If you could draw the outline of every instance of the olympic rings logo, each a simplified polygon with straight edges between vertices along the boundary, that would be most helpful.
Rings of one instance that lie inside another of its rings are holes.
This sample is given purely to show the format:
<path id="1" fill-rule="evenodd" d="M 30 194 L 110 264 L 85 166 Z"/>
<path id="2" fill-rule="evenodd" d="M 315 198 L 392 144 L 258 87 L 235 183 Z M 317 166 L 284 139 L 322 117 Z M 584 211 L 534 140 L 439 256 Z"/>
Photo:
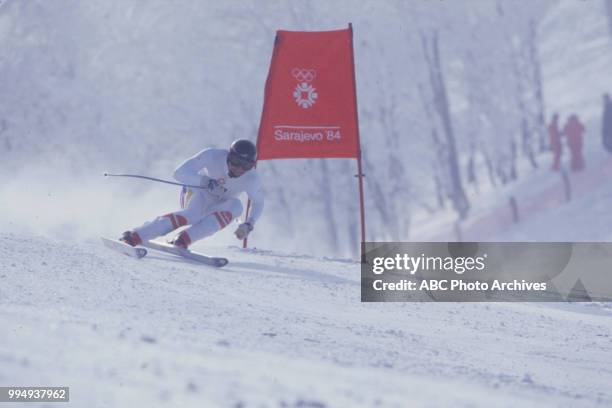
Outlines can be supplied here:
<path id="1" fill-rule="evenodd" d="M 298 80 L 300 82 L 311 82 L 316 76 L 316 71 L 313 69 L 307 69 L 293 68 L 291 72 L 292 76 Z"/>

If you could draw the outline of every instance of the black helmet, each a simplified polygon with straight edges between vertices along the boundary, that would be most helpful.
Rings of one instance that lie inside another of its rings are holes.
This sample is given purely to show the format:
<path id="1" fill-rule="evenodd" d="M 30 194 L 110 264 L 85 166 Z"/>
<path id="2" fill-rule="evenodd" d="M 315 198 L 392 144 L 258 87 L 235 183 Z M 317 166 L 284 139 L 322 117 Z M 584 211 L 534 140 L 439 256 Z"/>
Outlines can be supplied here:
<path id="1" fill-rule="evenodd" d="M 255 164 L 257 157 L 257 153 L 255 145 L 251 141 L 244 139 L 240 139 L 235 141 L 231 144 L 228 156 L 228 162 L 234 165 L 239 166 L 246 170 L 250 170 Z"/>

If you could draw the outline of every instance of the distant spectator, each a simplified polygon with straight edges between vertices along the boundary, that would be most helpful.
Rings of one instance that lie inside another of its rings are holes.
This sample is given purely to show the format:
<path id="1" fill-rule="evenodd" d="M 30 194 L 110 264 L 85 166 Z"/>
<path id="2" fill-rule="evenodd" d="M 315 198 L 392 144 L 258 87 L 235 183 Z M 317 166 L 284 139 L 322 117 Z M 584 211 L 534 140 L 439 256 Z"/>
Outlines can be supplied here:
<path id="1" fill-rule="evenodd" d="M 571 171 L 578 171 L 584 169 L 584 159 L 582 150 L 583 146 L 583 135 L 585 131 L 584 125 L 579 120 L 576 114 L 572 114 L 564 127 L 564 133 L 567 137 L 567 143 L 570 151 L 571 161 Z"/>
<path id="2" fill-rule="evenodd" d="M 603 95 L 603 99 L 604 107 L 602 119 L 602 138 L 604 147 L 608 152 L 612 153 L 612 102 L 608 93 Z"/>
<path id="3" fill-rule="evenodd" d="M 560 161 L 562 153 L 562 149 L 561 136 L 558 123 L 559 115 L 555 112 L 550 123 L 548 127 L 549 139 L 551 151 L 553 152 L 553 159 L 552 170 L 557 172 L 560 168 Z"/>

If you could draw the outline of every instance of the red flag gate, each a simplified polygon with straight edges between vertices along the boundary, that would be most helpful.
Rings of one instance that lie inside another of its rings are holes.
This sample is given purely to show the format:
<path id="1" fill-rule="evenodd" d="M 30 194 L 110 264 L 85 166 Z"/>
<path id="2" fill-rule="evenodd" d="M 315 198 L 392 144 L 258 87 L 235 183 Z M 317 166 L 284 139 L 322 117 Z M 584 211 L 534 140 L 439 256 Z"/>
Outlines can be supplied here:
<path id="1" fill-rule="evenodd" d="M 297 158 L 356 158 L 359 188 L 361 235 L 362 246 L 365 241 L 365 223 L 362 164 L 359 133 L 352 34 L 352 24 L 347 29 L 318 32 L 294 32 L 281 30 L 277 31 L 268 77 L 266 82 L 262 115 L 257 140 L 258 160 Z M 250 210 L 250 200 L 247 205 L 247 218 Z M 243 247 L 248 244 L 245 238 Z"/>

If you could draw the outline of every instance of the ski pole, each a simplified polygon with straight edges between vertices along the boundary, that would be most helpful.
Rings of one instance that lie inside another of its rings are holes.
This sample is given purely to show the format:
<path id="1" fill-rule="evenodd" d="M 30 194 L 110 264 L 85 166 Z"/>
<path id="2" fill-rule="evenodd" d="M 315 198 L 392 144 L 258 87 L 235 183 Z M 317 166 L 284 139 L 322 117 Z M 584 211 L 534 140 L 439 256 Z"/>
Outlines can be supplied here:
<path id="1" fill-rule="evenodd" d="M 183 186 L 191 188 L 206 189 L 207 187 L 185 184 L 175 182 L 151 177 L 141 175 L 125 174 L 112 174 L 104 171 L 103 176 L 108 177 L 125 177 L 136 178 L 154 181 L 162 183 L 180 186 Z"/>

